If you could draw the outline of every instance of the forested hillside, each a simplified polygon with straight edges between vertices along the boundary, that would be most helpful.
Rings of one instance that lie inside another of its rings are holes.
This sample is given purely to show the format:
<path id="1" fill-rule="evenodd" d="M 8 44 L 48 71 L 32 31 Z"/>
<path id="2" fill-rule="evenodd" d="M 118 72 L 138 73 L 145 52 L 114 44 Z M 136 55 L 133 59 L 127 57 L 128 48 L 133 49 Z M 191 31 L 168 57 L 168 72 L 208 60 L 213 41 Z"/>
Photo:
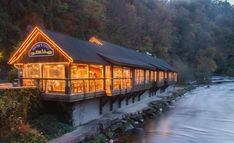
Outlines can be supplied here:
<path id="1" fill-rule="evenodd" d="M 71 35 L 85 40 L 94 35 L 102 39 L 134 49 L 144 52 L 149 52 L 158 57 L 166 59 L 178 69 L 180 80 L 184 81 L 190 79 L 199 78 L 203 79 L 213 73 L 234 75 L 234 7 L 227 2 L 221 2 L 217 0 L 171 0 L 170 2 L 166 0 L 0 0 L 0 72 L 5 73 L 10 70 L 6 63 L 10 55 L 24 38 L 32 26 L 38 25 L 41 27 Z"/>

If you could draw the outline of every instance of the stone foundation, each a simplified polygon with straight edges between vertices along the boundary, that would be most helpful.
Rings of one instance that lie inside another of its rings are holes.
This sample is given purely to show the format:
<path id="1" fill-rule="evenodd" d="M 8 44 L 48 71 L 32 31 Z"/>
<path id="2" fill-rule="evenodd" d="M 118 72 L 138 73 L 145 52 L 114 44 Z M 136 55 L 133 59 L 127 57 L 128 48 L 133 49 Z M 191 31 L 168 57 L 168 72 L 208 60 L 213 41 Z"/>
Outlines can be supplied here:
<path id="1" fill-rule="evenodd" d="M 102 110 L 102 114 L 100 114 L 100 98 L 95 98 L 78 102 L 74 103 L 72 106 L 72 110 L 71 115 L 73 126 L 78 126 L 89 122 L 93 120 L 98 119 L 103 116 L 103 115 L 108 114 L 115 112 L 118 112 L 122 110 L 128 106 L 132 106 L 136 105 L 136 106 L 142 102 L 146 102 L 148 103 L 152 101 L 157 99 L 158 97 L 167 95 L 168 92 L 172 92 L 174 90 L 174 86 L 172 85 L 165 89 L 165 91 L 163 92 L 159 90 L 158 90 L 156 94 L 152 95 L 149 94 L 149 91 L 145 91 L 140 97 L 140 101 L 136 98 L 134 104 L 131 97 L 129 100 L 128 105 L 126 105 L 126 99 L 125 99 L 121 102 L 121 106 L 119 109 L 119 103 L 117 99 L 113 104 L 112 111 L 110 111 L 110 102 L 108 99 L 107 101 L 103 107 Z"/>

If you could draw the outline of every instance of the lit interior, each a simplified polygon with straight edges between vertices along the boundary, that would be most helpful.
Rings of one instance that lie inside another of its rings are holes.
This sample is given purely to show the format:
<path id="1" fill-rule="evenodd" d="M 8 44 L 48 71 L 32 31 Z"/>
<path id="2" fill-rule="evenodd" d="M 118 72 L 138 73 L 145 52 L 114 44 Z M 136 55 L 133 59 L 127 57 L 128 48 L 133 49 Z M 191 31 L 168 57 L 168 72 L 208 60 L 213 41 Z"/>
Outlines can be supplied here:
<path id="1" fill-rule="evenodd" d="M 150 72 L 151 71 L 147 70 L 145 72 L 145 82 L 148 83 L 150 82 Z"/>
<path id="2" fill-rule="evenodd" d="M 132 74 L 131 69 L 126 67 L 122 67 L 114 66 L 113 71 L 114 75 L 113 76 L 114 80 L 113 78 L 113 89 L 122 89 L 131 88 L 132 86 Z"/>
<path id="3" fill-rule="evenodd" d="M 103 44 L 100 40 L 95 37 L 91 37 L 89 40 L 89 42 L 93 43 L 97 45 L 103 45 Z"/>
<path id="4" fill-rule="evenodd" d="M 70 67 L 71 87 L 71 94 L 79 94 L 97 92 L 106 90 L 106 92 L 110 92 L 111 90 L 115 90 L 128 89 L 132 88 L 132 69 L 127 67 L 113 66 L 113 79 L 112 76 L 112 70 L 111 66 L 95 65 L 81 64 L 77 64 L 73 63 Z M 23 86 L 36 86 L 40 85 L 46 93 L 65 93 L 66 81 L 65 70 L 66 64 L 56 63 L 51 64 L 43 63 L 38 64 L 23 64 L 23 78 L 25 78 L 23 81 Z M 139 69 L 135 69 L 135 85 L 139 85 L 152 82 L 153 81 L 157 81 L 157 72 L 148 70 Z M 168 80 L 175 81 L 177 80 L 177 73 L 168 72 Z M 163 81 L 165 76 L 167 79 L 167 74 L 163 71 L 159 71 L 159 81 Z M 42 79 L 40 82 L 35 79 Z M 104 68 L 105 70 L 105 76 L 104 73 Z M 105 82 L 105 87 L 103 86 Z"/>
<path id="5" fill-rule="evenodd" d="M 157 71 L 154 71 L 154 80 L 156 83 L 157 79 L 157 75 L 158 75 Z"/>
<path id="6" fill-rule="evenodd" d="M 36 27 L 26 39 L 16 52 L 14 54 L 9 61 L 9 64 L 13 64 L 21 71 L 22 69 L 22 86 L 38 86 L 42 88 L 46 93 L 53 93 L 70 94 L 74 95 L 77 94 L 92 93 L 101 91 L 105 91 L 109 93 L 113 90 L 131 89 L 133 86 L 138 85 L 148 84 L 154 81 L 157 82 L 157 80 L 162 81 L 166 79 L 174 81 L 177 81 L 177 73 L 172 72 L 166 73 L 160 70 L 158 74 L 156 70 L 143 69 L 139 68 L 135 69 L 129 67 L 105 65 L 83 64 L 79 63 L 75 63 L 71 57 L 67 54 L 45 34 L 40 30 Z M 63 62 L 33 63 L 29 63 L 25 64 L 21 63 L 17 63 L 23 53 L 27 50 L 29 46 L 39 34 L 42 36 L 49 45 L 58 51 L 60 55 L 64 56 L 68 62 Z M 89 41 L 98 45 L 102 45 L 103 43 L 93 36 Z M 69 90 L 69 92 L 66 91 Z"/>
<path id="7" fill-rule="evenodd" d="M 47 78 L 50 80 L 43 81 L 45 86 L 46 92 L 50 93 L 57 92 L 64 93 L 65 89 L 65 80 L 55 80 L 58 79 L 64 79 L 65 77 L 65 65 L 60 65 L 60 64 L 58 65 L 44 65 L 43 70 L 43 78 L 47 79 Z M 52 79 L 52 80 L 49 79 L 53 78 Z"/>
<path id="8" fill-rule="evenodd" d="M 163 81 L 164 79 L 164 72 L 163 71 L 159 71 L 159 81 Z"/>
<path id="9" fill-rule="evenodd" d="M 64 93 L 65 89 L 65 81 L 59 79 L 65 79 L 65 65 L 57 64 L 26 64 L 25 66 L 24 64 L 23 74 L 23 78 L 27 78 L 23 80 L 23 85 L 26 86 L 34 86 L 38 84 L 43 84 L 41 83 L 40 83 L 35 79 L 48 79 L 42 81 L 44 86 L 43 87 L 44 90 L 48 93 L 53 93 L 55 92 Z"/>
<path id="10" fill-rule="evenodd" d="M 144 70 L 142 69 L 135 69 L 135 83 L 138 84 L 144 84 Z"/>

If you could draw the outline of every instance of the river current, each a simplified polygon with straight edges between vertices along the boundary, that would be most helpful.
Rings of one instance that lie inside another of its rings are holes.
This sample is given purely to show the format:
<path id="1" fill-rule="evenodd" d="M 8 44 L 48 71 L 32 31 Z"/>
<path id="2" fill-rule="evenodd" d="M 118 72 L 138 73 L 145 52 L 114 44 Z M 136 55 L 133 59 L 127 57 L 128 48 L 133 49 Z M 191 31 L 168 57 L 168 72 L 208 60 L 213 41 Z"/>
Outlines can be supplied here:
<path id="1" fill-rule="evenodd" d="M 120 137 L 120 142 L 133 143 L 234 143 L 234 85 L 233 81 L 228 83 L 217 84 L 209 86 L 199 87 L 189 92 L 183 97 L 179 99 L 170 107 L 169 111 L 162 115 L 156 120 L 147 120 L 141 132 L 135 132 L 125 137 Z"/>

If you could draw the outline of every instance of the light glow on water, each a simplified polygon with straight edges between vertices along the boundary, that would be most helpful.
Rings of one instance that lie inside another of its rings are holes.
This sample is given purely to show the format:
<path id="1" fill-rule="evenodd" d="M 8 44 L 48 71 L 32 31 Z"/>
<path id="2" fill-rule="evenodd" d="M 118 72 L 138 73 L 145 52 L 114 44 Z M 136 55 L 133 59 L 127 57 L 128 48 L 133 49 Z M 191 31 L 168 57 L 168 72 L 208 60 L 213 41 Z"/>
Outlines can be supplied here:
<path id="1" fill-rule="evenodd" d="M 190 92 L 185 96 L 179 100 L 174 104 L 173 109 L 169 110 L 166 114 L 161 116 L 158 120 L 148 120 L 146 125 L 144 127 L 144 132 L 143 139 L 131 139 L 130 143 L 134 143 L 136 142 L 143 143 L 143 141 L 147 143 L 195 143 L 199 142 L 210 143 L 233 143 L 234 139 L 234 87 L 234 82 L 229 82 L 231 83 L 227 83 L 212 85 L 209 87 L 200 87 Z"/>

